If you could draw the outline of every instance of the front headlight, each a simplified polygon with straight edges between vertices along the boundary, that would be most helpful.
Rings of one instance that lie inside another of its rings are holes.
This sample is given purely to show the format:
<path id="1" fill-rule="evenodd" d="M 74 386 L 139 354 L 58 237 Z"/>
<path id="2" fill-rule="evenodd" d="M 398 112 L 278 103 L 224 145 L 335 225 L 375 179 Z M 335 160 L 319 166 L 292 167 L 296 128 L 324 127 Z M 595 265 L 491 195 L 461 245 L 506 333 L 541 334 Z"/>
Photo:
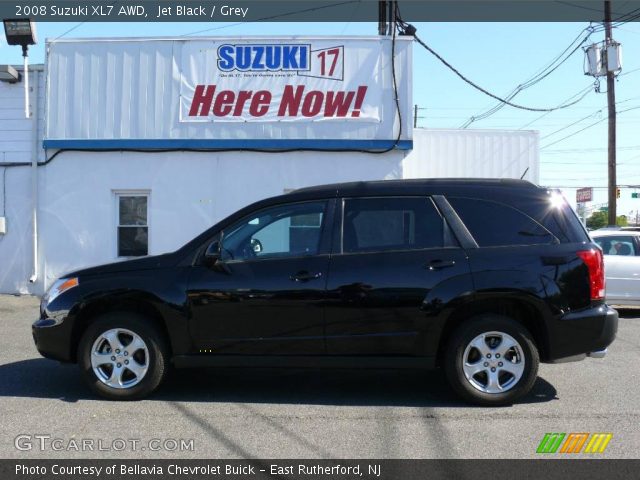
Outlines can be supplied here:
<path id="1" fill-rule="evenodd" d="M 43 299 L 45 304 L 49 304 L 51 302 L 61 294 L 66 291 L 79 285 L 79 280 L 76 276 L 71 278 L 63 278 L 56 280 L 50 288 L 45 295 Z"/>

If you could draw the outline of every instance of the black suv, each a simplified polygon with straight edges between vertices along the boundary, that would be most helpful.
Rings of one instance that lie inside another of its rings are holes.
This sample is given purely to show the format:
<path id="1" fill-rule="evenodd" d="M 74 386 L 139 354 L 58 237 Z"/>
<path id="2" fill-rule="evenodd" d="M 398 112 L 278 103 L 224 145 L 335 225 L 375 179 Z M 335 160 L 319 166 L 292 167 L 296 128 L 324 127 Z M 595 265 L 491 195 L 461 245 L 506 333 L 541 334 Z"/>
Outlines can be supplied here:
<path id="1" fill-rule="evenodd" d="M 173 253 L 105 265 L 73 272 L 57 280 L 42 300 L 40 318 L 32 326 L 37 349 L 46 357 L 79 364 L 88 383 L 97 393 L 112 399 L 139 399 L 159 387 L 170 366 L 295 367 L 443 368 L 453 389 L 468 401 L 486 405 L 509 404 L 528 392 L 535 383 L 539 361 L 551 363 L 603 356 L 617 333 L 617 312 L 604 304 L 605 291 L 602 253 L 560 194 L 522 180 L 436 179 L 347 183 L 307 188 L 255 203 L 233 214 Z"/>

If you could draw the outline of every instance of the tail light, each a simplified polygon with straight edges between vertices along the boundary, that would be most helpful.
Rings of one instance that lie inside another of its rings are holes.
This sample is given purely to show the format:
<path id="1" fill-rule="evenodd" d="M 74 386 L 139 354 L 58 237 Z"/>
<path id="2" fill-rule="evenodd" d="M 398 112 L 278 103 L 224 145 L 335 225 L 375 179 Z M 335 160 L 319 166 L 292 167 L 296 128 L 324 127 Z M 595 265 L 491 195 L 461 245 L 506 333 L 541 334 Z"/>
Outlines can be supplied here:
<path id="1" fill-rule="evenodd" d="M 587 266 L 589 274 L 590 292 L 591 300 L 603 300 L 605 297 L 605 280 L 603 256 L 602 251 L 596 248 L 583 251 L 578 251 L 577 254 Z"/>

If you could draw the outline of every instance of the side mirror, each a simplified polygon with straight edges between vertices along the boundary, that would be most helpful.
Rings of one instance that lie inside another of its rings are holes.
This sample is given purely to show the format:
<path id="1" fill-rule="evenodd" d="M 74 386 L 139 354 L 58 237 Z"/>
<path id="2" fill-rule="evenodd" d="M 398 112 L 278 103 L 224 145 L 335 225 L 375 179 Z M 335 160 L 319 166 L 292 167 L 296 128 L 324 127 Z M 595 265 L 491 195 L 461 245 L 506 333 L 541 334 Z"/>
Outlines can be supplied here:
<path id="1" fill-rule="evenodd" d="M 208 246 L 204 256 L 205 264 L 210 267 L 214 266 L 220 260 L 221 254 L 221 242 L 218 240 L 214 241 Z"/>

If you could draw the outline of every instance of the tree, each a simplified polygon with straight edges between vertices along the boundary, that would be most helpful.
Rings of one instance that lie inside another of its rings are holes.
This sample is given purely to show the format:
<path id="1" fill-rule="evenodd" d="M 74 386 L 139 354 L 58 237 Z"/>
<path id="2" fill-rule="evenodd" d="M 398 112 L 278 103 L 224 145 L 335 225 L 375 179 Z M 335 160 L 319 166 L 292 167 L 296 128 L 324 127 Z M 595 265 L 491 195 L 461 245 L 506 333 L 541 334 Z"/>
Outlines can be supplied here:
<path id="1" fill-rule="evenodd" d="M 596 211 L 586 220 L 586 224 L 589 229 L 594 230 L 607 226 L 608 222 L 608 216 L 607 212 L 601 211 Z M 619 215 L 616 220 L 616 224 L 619 226 L 628 226 L 628 221 L 626 215 Z"/>
<path id="2" fill-rule="evenodd" d="M 607 226 L 608 221 L 608 217 L 607 212 L 601 211 L 596 211 L 586 220 L 586 224 L 589 229 L 594 230 Z"/>

